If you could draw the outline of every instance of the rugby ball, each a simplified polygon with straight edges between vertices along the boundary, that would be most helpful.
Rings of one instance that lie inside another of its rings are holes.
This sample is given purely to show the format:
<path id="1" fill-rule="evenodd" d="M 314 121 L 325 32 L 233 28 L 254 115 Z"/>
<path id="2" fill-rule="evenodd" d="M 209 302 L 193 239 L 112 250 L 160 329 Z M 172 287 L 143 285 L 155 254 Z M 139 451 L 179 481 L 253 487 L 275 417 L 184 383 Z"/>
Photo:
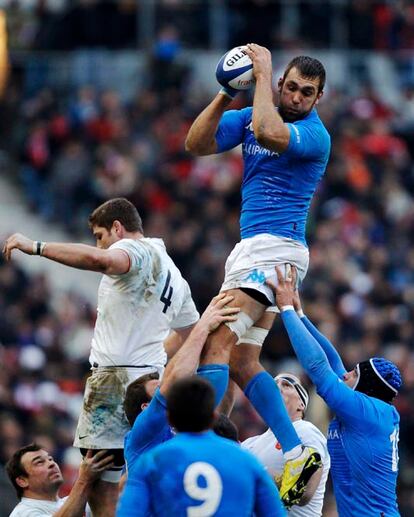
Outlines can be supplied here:
<path id="1" fill-rule="evenodd" d="M 247 90 L 253 86 L 255 82 L 253 74 L 253 65 L 252 61 L 245 51 L 246 46 L 239 46 L 230 50 L 224 54 L 218 63 L 216 69 L 216 76 L 217 80 L 222 86 L 232 88 L 238 90 Z"/>

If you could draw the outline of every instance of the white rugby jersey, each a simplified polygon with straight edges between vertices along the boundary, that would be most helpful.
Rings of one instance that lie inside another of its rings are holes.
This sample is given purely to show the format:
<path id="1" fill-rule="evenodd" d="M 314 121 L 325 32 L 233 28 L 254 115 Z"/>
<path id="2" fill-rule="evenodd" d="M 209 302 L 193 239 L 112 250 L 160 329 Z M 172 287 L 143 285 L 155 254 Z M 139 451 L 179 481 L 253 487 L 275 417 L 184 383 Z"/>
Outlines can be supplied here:
<path id="1" fill-rule="evenodd" d="M 171 329 L 188 327 L 196 322 L 199 316 L 191 296 L 190 288 L 168 254 L 162 240 L 154 238 L 123 239 L 111 245 L 109 249 L 122 249 L 128 254 L 130 261 L 130 268 L 128 272 L 120 275 L 104 275 L 99 286 L 97 316 L 89 359 L 92 365 L 96 363 L 100 366 L 126 365 L 133 366 L 149 365 L 158 366 L 165 366 L 166 356 L 163 344 Z"/>
<path id="2" fill-rule="evenodd" d="M 49 501 L 41 500 L 30 498 L 23 497 L 19 503 L 12 512 L 9 517 L 42 517 L 53 516 L 63 505 L 67 498 L 67 497 L 60 499 L 59 497 L 57 501 Z"/>
<path id="3" fill-rule="evenodd" d="M 323 471 L 321 479 L 316 491 L 310 502 L 304 506 L 294 505 L 289 512 L 289 516 L 300 517 L 312 517 L 321 516 L 322 512 L 324 493 L 330 467 L 330 457 L 327 448 L 327 441 L 325 437 L 317 427 L 310 422 L 305 420 L 298 420 L 292 423 L 298 435 L 304 445 L 313 447 L 320 453 L 323 465 Z M 265 466 L 272 478 L 276 479 L 281 477 L 285 463 L 280 445 L 269 428 L 265 433 L 247 439 L 242 443 L 242 447 L 248 450 L 258 458 Z"/>

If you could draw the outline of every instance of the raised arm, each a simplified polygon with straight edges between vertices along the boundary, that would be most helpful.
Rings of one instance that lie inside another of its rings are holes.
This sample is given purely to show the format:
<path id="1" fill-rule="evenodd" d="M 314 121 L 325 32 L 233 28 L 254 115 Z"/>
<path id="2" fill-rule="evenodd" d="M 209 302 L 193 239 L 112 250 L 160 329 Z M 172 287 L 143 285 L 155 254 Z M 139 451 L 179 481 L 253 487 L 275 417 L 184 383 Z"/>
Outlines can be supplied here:
<path id="1" fill-rule="evenodd" d="M 256 82 L 253 105 L 253 115 L 252 119 L 254 134 L 258 143 L 264 147 L 273 151 L 280 152 L 285 151 L 288 147 L 290 139 L 290 132 L 288 127 L 283 121 L 274 106 L 272 86 L 272 68 L 271 53 L 267 48 L 254 44 L 248 44 L 246 51 L 253 62 L 253 70 Z"/>
<path id="2" fill-rule="evenodd" d="M 83 517 L 90 489 L 93 483 L 97 480 L 104 470 L 112 466 L 113 456 L 108 456 L 108 451 L 102 450 L 93 455 L 92 451 L 89 449 L 81 464 L 78 477 L 74 484 L 70 493 L 62 507 L 58 511 L 53 514 L 53 517 Z"/>
<path id="3" fill-rule="evenodd" d="M 102 249 L 92 246 L 79 243 L 58 243 L 34 241 L 21 234 L 17 233 L 10 236 L 6 241 L 3 248 L 3 252 L 6 260 L 11 260 L 12 250 L 19 250 L 28 255 L 38 255 L 70 267 L 98 272 L 111 275 L 116 275 L 125 273 L 129 270 L 130 264 L 128 255 L 125 251 L 118 249 Z"/>
<path id="4" fill-rule="evenodd" d="M 209 334 L 215 330 L 222 322 L 229 321 L 235 321 L 239 308 L 226 307 L 234 298 L 223 293 L 221 293 L 213 298 L 209 305 L 191 332 L 189 336 L 182 346 L 167 365 L 160 388 L 161 395 L 165 395 L 172 384 L 182 378 L 192 374 L 196 371 L 199 361 L 201 352 Z"/>
<path id="5" fill-rule="evenodd" d="M 301 321 L 294 309 L 293 302 L 297 274 L 296 268 L 292 266 L 292 277 L 285 279 L 281 271 L 276 267 L 278 283 L 275 287 L 271 282 L 267 282 L 274 290 L 276 297 L 276 303 L 281 312 L 281 317 L 296 355 L 299 361 L 316 387 L 318 393 L 325 401 L 328 406 L 338 415 L 354 425 L 358 426 L 361 420 L 360 415 L 366 405 L 370 404 L 369 399 L 361 393 L 354 391 L 344 383 L 342 379 L 333 370 L 324 351 L 318 342 L 311 334 Z"/>
<path id="6" fill-rule="evenodd" d="M 296 289 L 293 301 L 294 309 L 304 325 L 310 333 L 318 342 L 324 351 L 328 359 L 330 366 L 341 379 L 346 372 L 346 371 L 341 358 L 334 346 L 327 337 L 323 335 L 304 313 L 303 310 L 298 290 Z"/>
<path id="7" fill-rule="evenodd" d="M 210 155 L 218 152 L 218 148 L 215 137 L 216 132 L 221 118 L 227 106 L 231 103 L 232 99 L 223 92 L 219 92 L 213 100 L 200 114 L 195 120 L 189 130 L 185 143 L 185 150 L 196 156 Z"/>

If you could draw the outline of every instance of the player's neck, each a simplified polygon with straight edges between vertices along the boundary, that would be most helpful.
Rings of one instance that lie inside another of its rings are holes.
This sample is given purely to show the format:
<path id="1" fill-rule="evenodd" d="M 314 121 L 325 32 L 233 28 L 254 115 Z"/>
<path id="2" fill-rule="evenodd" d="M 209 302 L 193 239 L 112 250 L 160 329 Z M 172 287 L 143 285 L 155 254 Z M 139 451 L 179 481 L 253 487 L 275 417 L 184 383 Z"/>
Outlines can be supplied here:
<path id="1" fill-rule="evenodd" d="M 140 239 L 144 237 L 144 234 L 140 232 L 125 232 L 123 238 L 128 239 L 136 240 Z"/>

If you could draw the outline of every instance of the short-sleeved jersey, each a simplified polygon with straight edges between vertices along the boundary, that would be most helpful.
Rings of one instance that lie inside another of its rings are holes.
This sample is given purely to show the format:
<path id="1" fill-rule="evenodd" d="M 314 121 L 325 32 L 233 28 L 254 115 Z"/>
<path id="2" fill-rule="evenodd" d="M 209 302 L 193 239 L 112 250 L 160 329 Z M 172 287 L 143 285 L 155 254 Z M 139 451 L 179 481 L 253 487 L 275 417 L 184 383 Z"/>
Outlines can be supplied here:
<path id="1" fill-rule="evenodd" d="M 113 244 L 109 249 L 121 249 L 127 253 L 130 261 L 129 272 L 119 275 L 104 275 L 99 286 L 97 315 L 90 358 L 91 364 L 96 363 L 100 366 L 124 365 L 133 366 L 143 365 L 162 366 L 167 362 L 163 344 L 171 329 L 188 327 L 196 322 L 199 316 L 191 296 L 190 288 L 169 256 L 161 239 L 149 238 L 136 239 L 123 239 Z"/>
<path id="2" fill-rule="evenodd" d="M 144 454 L 139 461 L 138 476 L 126 487 L 121 499 L 117 513 L 118 517 L 128 517 L 149 515 L 171 517 L 182 517 L 192 515 L 203 515 L 247 517 L 253 515 L 270 517 L 285 515 L 276 487 L 262 465 L 249 452 L 242 450 L 235 442 L 216 436 L 211 430 L 203 433 L 180 433 L 176 437 Z"/>
<path id="3" fill-rule="evenodd" d="M 342 517 L 352 517 L 349 503 L 352 498 L 351 477 L 349 462 L 346 456 L 342 442 L 341 429 L 341 425 L 335 417 L 330 423 L 328 430 L 327 440 L 328 450 L 331 457 L 331 475 L 338 513 Z"/>
<path id="4" fill-rule="evenodd" d="M 48 501 L 35 499 L 31 498 L 23 497 L 19 503 L 14 509 L 10 515 L 10 517 L 48 517 L 52 516 L 62 507 L 64 503 L 67 498 L 58 499 L 57 501 Z"/>
<path id="5" fill-rule="evenodd" d="M 343 506 L 347 508 L 341 515 L 368 517 L 383 515 L 387 517 L 399 516 L 396 493 L 398 465 L 399 414 L 393 405 L 359 392 L 353 391 L 332 371 L 325 375 L 317 385 L 317 391 L 335 413 L 338 424 L 336 426 L 349 467 L 351 499 L 345 502 Z M 349 489 L 342 478 L 338 477 L 338 466 L 336 462 L 339 452 L 332 451 L 332 475 L 334 482 L 336 497 L 344 501 Z M 346 493 L 341 493 L 342 488 Z"/>
<path id="6" fill-rule="evenodd" d="M 231 110 L 224 113 L 215 136 L 219 153 L 242 144 L 244 167 L 242 187 L 242 203 L 240 223 L 242 239 L 265 233 L 291 238 L 306 245 L 305 233 L 307 217 L 311 200 L 317 186 L 326 169 L 330 152 L 330 137 L 314 108 L 304 119 L 287 124 L 290 131 L 289 147 L 282 153 L 271 151 L 259 145 L 254 136 L 252 124 L 253 109 L 249 107 L 241 110 Z"/>
<path id="7" fill-rule="evenodd" d="M 321 479 L 313 497 L 307 505 L 303 506 L 293 505 L 289 512 L 289 516 L 300 517 L 316 517 L 322 515 L 323 502 L 326 484 L 330 467 L 330 459 L 327 448 L 327 443 L 326 439 L 319 429 L 310 422 L 305 420 L 296 420 L 293 425 L 303 445 L 313 447 L 321 456 L 323 467 L 323 471 Z M 285 463 L 281 446 L 269 428 L 265 433 L 249 438 L 242 443 L 242 447 L 251 452 L 266 468 L 271 477 L 276 480 L 281 479 Z"/>

